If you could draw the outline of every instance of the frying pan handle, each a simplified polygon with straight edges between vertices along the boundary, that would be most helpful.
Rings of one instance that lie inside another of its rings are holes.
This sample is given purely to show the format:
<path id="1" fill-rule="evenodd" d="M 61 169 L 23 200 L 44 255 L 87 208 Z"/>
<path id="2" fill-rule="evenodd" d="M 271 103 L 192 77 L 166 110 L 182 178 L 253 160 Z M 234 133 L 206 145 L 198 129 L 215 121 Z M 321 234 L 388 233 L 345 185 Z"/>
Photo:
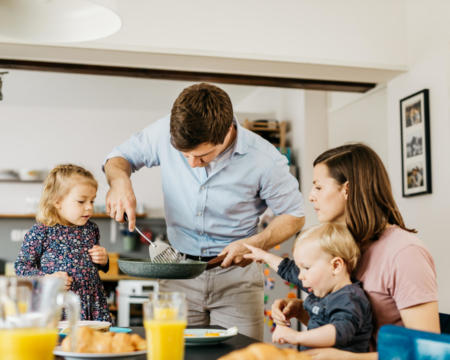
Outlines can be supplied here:
<path id="1" fill-rule="evenodd" d="M 222 262 L 226 256 L 226 254 L 225 254 L 218 256 L 212 259 L 207 263 L 206 270 L 209 270 L 221 265 Z"/>

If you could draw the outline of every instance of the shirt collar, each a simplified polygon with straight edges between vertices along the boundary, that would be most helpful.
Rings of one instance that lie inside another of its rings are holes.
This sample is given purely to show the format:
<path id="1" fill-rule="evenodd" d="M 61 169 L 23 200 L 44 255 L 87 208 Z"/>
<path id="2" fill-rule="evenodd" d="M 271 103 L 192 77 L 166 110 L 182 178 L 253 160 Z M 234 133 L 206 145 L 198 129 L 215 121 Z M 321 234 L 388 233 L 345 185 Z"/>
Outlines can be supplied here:
<path id="1" fill-rule="evenodd" d="M 233 122 L 236 127 L 236 132 L 237 130 L 236 137 L 236 141 L 233 154 L 234 153 L 240 154 L 244 154 L 248 152 L 248 145 L 246 139 L 245 139 L 247 135 L 243 126 L 240 125 L 236 118 L 237 117 L 233 117 Z"/>

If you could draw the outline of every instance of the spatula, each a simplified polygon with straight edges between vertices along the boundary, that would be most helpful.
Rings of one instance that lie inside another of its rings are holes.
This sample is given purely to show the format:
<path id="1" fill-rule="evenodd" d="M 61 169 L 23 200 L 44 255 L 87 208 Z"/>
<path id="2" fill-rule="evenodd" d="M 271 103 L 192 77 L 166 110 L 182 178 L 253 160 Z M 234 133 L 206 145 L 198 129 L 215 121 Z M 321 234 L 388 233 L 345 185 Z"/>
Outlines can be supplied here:
<path id="1" fill-rule="evenodd" d="M 184 260 L 184 256 L 171 246 L 167 243 L 160 240 L 151 241 L 137 226 L 135 226 L 135 230 L 150 244 L 149 249 L 149 253 L 151 261 L 157 263 L 177 263 Z M 128 217 L 126 213 L 124 213 L 124 220 L 128 222 Z"/>

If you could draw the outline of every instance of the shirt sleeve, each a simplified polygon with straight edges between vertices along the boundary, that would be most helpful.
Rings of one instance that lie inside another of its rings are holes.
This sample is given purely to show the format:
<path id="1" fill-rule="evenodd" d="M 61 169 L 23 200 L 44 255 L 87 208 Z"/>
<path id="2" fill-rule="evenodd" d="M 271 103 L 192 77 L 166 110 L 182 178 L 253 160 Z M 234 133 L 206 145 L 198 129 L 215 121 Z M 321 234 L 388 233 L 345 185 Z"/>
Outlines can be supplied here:
<path id="1" fill-rule="evenodd" d="M 277 274 L 283 279 L 291 283 L 296 285 L 305 291 L 309 291 L 307 289 L 303 288 L 302 283 L 298 278 L 299 273 L 299 269 L 296 265 L 294 261 L 288 258 L 284 258 L 281 262 L 278 267 Z"/>
<path id="2" fill-rule="evenodd" d="M 336 330 L 336 341 L 335 346 L 346 346 L 353 342 L 356 332 L 364 326 L 363 322 L 367 321 L 371 323 L 371 318 L 367 318 L 364 305 L 364 301 L 368 301 L 368 300 L 351 293 L 345 293 L 338 298 L 334 298 L 328 304 L 328 310 L 330 321 L 329 323 L 335 326 Z"/>
<path id="3" fill-rule="evenodd" d="M 395 257 L 392 264 L 393 268 L 392 277 L 390 283 L 390 290 L 399 310 L 429 302 L 433 302 L 438 300 L 436 274 L 434 262 L 429 252 L 424 247 L 416 245 L 411 245 L 401 250 Z"/>
<path id="4" fill-rule="evenodd" d="M 159 144 L 162 138 L 169 135 L 170 118 L 167 116 L 149 125 L 149 126 L 133 135 L 126 141 L 120 145 L 115 147 L 107 156 L 103 163 L 103 170 L 106 163 L 110 158 L 117 157 L 125 158 L 130 164 L 133 172 L 138 170 L 144 166 L 149 167 L 157 166 L 160 164 L 159 153 Z"/>
<path id="5" fill-rule="evenodd" d="M 35 225 L 26 234 L 17 258 L 14 265 L 15 267 L 16 275 L 21 276 L 41 276 L 46 274 L 40 269 L 40 259 L 42 255 L 44 246 L 43 245 L 45 238 L 45 232 L 37 226 Z"/>
<path id="6" fill-rule="evenodd" d="M 260 195 L 262 199 L 266 201 L 267 206 L 277 215 L 283 214 L 287 214 L 299 217 L 304 217 L 304 202 L 303 197 L 299 190 L 299 185 L 297 179 L 290 173 L 286 157 L 278 153 L 274 158 L 272 164 L 268 169 L 262 179 Z"/>

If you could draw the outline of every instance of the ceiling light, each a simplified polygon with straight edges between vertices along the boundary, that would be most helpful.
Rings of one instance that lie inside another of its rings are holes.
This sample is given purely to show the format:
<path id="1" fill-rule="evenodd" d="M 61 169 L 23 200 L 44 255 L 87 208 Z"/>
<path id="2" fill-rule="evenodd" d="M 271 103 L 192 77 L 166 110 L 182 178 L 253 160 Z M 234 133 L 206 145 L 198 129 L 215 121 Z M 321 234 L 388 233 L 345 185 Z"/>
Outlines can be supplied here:
<path id="1" fill-rule="evenodd" d="M 0 0 L 0 36 L 12 40 L 23 42 L 52 43 L 89 41 L 109 36 L 118 31 L 121 26 L 121 18 L 112 10 L 113 4 L 111 0 Z"/>

